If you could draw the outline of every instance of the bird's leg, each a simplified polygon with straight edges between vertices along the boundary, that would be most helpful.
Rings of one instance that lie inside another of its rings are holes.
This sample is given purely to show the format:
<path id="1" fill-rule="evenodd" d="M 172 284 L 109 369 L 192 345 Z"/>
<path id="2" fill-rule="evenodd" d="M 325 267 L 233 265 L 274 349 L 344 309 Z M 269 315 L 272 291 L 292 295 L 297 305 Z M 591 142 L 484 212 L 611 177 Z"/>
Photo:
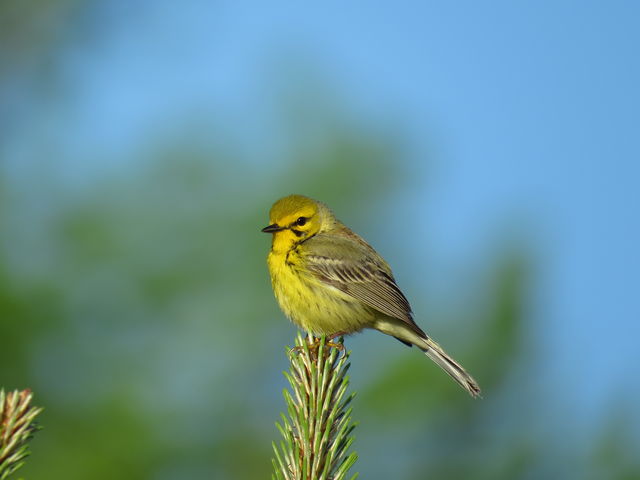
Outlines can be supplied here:
<path id="1" fill-rule="evenodd" d="M 331 341 L 341 336 L 343 336 L 347 334 L 349 332 L 343 331 L 339 331 L 328 336 L 326 340 Z"/>

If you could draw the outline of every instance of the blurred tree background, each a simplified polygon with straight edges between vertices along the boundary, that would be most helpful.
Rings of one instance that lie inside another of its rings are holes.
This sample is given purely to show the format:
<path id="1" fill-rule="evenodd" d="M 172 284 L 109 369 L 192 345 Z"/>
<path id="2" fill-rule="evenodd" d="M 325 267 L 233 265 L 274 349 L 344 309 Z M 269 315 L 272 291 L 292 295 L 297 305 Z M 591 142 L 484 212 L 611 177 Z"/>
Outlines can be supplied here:
<path id="1" fill-rule="evenodd" d="M 118 121 L 116 117 L 85 127 L 72 112 L 82 74 L 74 57 L 96 50 L 124 15 L 139 15 L 150 3 L 33 0 L 0 4 L 0 247 L 0 383 L 5 389 L 32 388 L 36 403 L 45 407 L 31 457 L 21 474 L 30 479 L 133 479 L 268 478 L 275 421 L 284 404 L 280 393 L 286 382 L 280 373 L 288 365 L 282 346 L 292 343 L 295 330 L 282 316 L 272 296 L 264 259 L 270 242 L 260 231 L 272 202 L 286 193 L 303 193 L 327 202 L 345 222 L 381 248 L 412 301 L 418 322 L 471 371 L 483 386 L 484 400 L 473 401 L 424 357 L 372 331 L 346 339 L 353 352 L 351 382 L 358 395 L 354 403 L 360 478 L 435 479 L 640 478 L 639 444 L 630 405 L 623 401 L 611 406 L 612 414 L 584 429 L 544 411 L 549 402 L 538 360 L 548 353 L 534 322 L 537 250 L 525 236 L 499 231 L 479 262 L 458 271 L 459 286 L 445 295 L 425 293 L 423 270 L 430 260 L 429 242 L 418 235 L 407 239 L 420 208 L 392 211 L 416 184 L 403 128 L 353 113 L 327 79 L 314 69 L 276 60 L 268 84 L 272 105 L 256 105 L 257 116 L 270 125 L 268 139 L 253 118 L 242 117 L 250 134 L 234 132 L 225 114 L 187 102 L 184 110 L 148 126 L 149 131 L 135 142 L 109 146 L 109 133 L 91 149 L 78 148 L 77 138 Z M 132 99 L 104 92 L 111 109 Z M 153 90 L 153 76 L 134 89 L 142 97 Z M 165 52 L 160 44 L 156 53 L 175 59 L 186 52 Z"/>

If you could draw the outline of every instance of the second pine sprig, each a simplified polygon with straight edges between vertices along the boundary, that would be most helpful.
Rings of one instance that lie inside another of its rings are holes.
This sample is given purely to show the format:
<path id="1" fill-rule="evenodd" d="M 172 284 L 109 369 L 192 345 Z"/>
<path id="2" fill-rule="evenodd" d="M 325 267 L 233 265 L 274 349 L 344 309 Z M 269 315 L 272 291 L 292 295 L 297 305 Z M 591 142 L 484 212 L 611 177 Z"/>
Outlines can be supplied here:
<path id="1" fill-rule="evenodd" d="M 36 417 L 43 409 L 31 406 L 32 393 L 28 390 L 10 392 L 5 394 L 4 390 L 0 390 L 0 480 L 5 480 L 23 465 L 25 459 L 29 454 L 28 443 L 38 427 L 34 421 Z"/>

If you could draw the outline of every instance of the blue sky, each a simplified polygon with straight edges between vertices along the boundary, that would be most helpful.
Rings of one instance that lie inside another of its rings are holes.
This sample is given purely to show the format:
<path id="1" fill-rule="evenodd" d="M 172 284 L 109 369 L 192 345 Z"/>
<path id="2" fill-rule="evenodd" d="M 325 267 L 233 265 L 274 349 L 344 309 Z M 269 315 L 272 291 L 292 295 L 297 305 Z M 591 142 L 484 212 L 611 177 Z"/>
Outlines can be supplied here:
<path id="1" fill-rule="evenodd" d="M 173 119 L 186 112 L 222 113 L 230 136 L 254 139 L 253 145 L 265 145 L 274 134 L 270 127 L 270 113 L 285 68 L 292 63 L 318 73 L 357 118 L 370 118 L 400 133 L 407 146 L 406 187 L 389 208 L 402 212 L 396 219 L 428 217 L 415 231 L 415 247 L 427 236 L 433 250 L 428 267 L 434 289 L 455 290 L 455 268 L 468 264 L 480 264 L 499 233 L 514 230 L 532 246 L 537 259 L 534 298 L 530 314 L 539 328 L 540 372 L 567 402 L 555 403 L 556 415 L 573 414 L 586 417 L 607 407 L 617 395 L 639 397 L 639 387 L 628 380 L 640 376 L 638 347 L 640 311 L 638 192 L 640 173 L 640 63 L 638 59 L 640 6 L 634 2 L 533 2 L 526 5 L 509 2 L 325 2 L 311 6 L 293 3 L 187 1 L 177 10 L 173 2 L 160 1 L 131 6 L 126 2 L 111 2 L 93 11 L 93 30 L 70 35 L 62 62 L 62 103 L 40 104 L 9 145 L 15 165 L 38 157 L 42 144 L 56 144 L 69 154 L 61 162 L 68 175 L 81 181 L 111 167 L 103 158 L 130 160 L 152 132 L 171 131 Z M 414 264 L 399 251 L 396 275 L 411 275 Z M 272 157 L 252 152 L 257 162 L 273 161 Z M 35 131 L 40 141 L 38 146 L 29 141 Z"/>

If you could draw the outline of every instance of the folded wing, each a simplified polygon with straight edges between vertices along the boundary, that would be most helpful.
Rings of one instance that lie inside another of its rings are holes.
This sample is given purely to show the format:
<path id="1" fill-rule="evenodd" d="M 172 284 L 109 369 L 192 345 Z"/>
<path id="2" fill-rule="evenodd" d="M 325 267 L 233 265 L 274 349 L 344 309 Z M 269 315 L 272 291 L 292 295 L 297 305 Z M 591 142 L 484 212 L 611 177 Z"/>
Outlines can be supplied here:
<path id="1" fill-rule="evenodd" d="M 417 325 L 413 322 L 410 304 L 396 284 L 390 269 L 384 260 L 370 247 L 363 245 L 356 240 L 348 237 L 326 236 L 320 234 L 304 242 L 304 247 L 300 252 L 304 260 L 306 268 L 318 279 L 325 283 L 334 287 L 386 315 L 402 320 L 422 333 Z"/>

